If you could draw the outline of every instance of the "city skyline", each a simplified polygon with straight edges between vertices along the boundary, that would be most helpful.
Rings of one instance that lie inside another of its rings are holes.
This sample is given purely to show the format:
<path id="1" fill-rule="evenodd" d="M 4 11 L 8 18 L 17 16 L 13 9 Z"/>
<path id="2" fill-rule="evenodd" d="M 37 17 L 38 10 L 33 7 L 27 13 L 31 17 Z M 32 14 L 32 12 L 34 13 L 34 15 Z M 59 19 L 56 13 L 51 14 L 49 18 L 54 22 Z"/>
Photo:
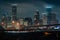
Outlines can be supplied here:
<path id="1" fill-rule="evenodd" d="M 8 25 L 9 24 L 10 26 L 9 22 L 10 23 L 13 25 L 14 24 L 14 26 L 18 25 L 19 23 L 20 26 L 20 22 L 22 23 L 23 21 L 23 24 L 22 25 L 30 26 L 29 25 L 31 26 L 31 24 L 36 26 L 39 25 L 47 25 L 58 24 L 59 22 L 60 21 L 56 19 L 56 13 L 51 11 L 53 10 L 52 6 L 48 5 L 50 6 L 45 6 L 46 12 L 46 13 L 41 14 L 43 15 L 40 14 L 38 9 L 36 10 L 35 11 L 33 16 L 35 17 L 32 19 L 30 18 L 32 17 L 25 17 L 21 20 L 19 16 L 17 14 L 17 5 L 19 4 L 11 4 L 10 3 L 12 12 L 10 16 L 7 16 L 7 14 L 5 14 L 2 16 L 2 20 L 1 20 L 3 24 L 4 22 Z M 17 16 L 18 16 L 18 17 L 17 18 Z M 41 18 L 41 16 L 42 16 L 42 17 Z M 16 24 L 17 25 L 15 25 L 15 24 Z M 21 21 L 22 21 L 22 22 L 21 22 Z M 12 23 L 13 23 L 13 24 L 12 24 Z M 17 23 L 18 23 L 18 24 L 17 24 Z"/>
<path id="2" fill-rule="evenodd" d="M 60 29 L 60 0 L 0 0 L 0 32 L 1 36 L 0 34 L 1 38 L 0 39 L 4 39 L 19 40 L 47 40 L 51 39 L 52 40 L 56 40 L 60 39 L 60 31 L 59 33 Z"/>
<path id="3" fill-rule="evenodd" d="M 36 9 L 38 9 L 39 10 L 39 12 L 41 15 L 43 13 L 46 12 L 46 9 L 44 8 L 44 5 L 52 5 L 52 6 L 55 6 L 53 7 L 53 12 L 56 12 L 57 18 L 58 20 L 60 20 L 60 15 L 59 15 L 60 14 L 60 9 L 59 9 L 60 7 L 57 6 L 53 4 L 51 4 L 41 0 L 39 1 L 39 0 L 36 0 L 34 1 L 34 0 L 27 1 L 27 0 L 25 1 L 23 0 L 23 1 L 21 0 L 18 2 L 18 0 L 15 1 L 13 0 L 13 1 L 3 1 L 2 4 L 0 4 L 1 6 L 0 6 L 0 15 L 2 15 L 2 14 L 7 14 L 10 15 L 12 12 L 11 12 L 11 4 L 14 4 L 14 2 L 15 2 L 15 4 L 19 4 L 17 5 L 17 14 L 18 14 L 18 16 L 20 16 L 20 17 L 30 17 L 33 18 L 33 16 Z M 5 4 L 3 2 L 5 2 Z M 8 2 L 6 3 L 6 2 Z M 23 2 L 24 1 L 24 2 Z M 11 3 L 12 2 L 12 3 Z"/>

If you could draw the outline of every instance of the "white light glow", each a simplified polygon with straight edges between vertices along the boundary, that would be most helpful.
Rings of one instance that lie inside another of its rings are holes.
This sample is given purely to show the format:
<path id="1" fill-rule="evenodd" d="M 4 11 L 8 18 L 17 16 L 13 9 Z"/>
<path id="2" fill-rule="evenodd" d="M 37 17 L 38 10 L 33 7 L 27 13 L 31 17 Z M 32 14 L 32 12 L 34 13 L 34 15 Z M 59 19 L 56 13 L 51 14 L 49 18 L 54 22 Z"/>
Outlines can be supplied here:
<path id="1" fill-rule="evenodd" d="M 15 23 L 15 21 L 12 21 L 12 23 Z"/>
<path id="2" fill-rule="evenodd" d="M 53 8 L 53 5 L 45 5 L 45 8 Z"/>
<path id="3" fill-rule="evenodd" d="M 17 6 L 17 4 L 10 4 L 13 6 Z"/>
<path id="4" fill-rule="evenodd" d="M 46 14 L 48 13 L 41 13 L 45 15 Z"/>
<path id="5" fill-rule="evenodd" d="M 4 24 L 4 22 L 1 23 Z"/>

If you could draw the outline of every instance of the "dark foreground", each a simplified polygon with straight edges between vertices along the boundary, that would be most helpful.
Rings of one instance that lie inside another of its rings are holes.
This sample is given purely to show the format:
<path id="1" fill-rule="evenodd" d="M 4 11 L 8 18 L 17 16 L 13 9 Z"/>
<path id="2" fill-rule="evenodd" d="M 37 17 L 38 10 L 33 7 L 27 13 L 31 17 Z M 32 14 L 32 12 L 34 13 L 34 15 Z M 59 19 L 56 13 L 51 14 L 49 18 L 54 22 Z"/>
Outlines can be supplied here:
<path id="1" fill-rule="evenodd" d="M 6 33 L 2 32 L 0 32 L 0 40 L 60 40 L 60 34 L 59 36 L 60 32 L 56 31 L 52 31 L 48 33 L 52 33 L 49 35 L 45 35 L 44 32 L 35 32 L 25 33 L 13 34 L 14 35 Z"/>

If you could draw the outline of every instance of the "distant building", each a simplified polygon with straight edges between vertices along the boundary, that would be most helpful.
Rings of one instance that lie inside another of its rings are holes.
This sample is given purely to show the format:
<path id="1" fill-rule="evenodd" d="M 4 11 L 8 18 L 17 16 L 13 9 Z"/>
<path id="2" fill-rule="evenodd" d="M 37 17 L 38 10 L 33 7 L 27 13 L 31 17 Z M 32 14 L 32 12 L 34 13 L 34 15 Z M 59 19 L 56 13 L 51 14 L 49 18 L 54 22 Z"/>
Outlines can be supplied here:
<path id="1" fill-rule="evenodd" d="M 6 16 L 2 16 L 2 22 L 6 22 L 7 19 Z"/>
<path id="2" fill-rule="evenodd" d="M 15 20 L 16 22 L 17 18 L 17 6 L 13 4 L 12 5 L 12 20 Z"/>
<path id="3" fill-rule="evenodd" d="M 54 13 L 48 13 L 47 20 L 48 18 L 48 24 L 58 24 L 58 22 L 56 18 L 56 14 Z"/>
<path id="4" fill-rule="evenodd" d="M 35 11 L 34 18 L 34 22 L 35 20 L 39 21 L 40 18 L 39 11 Z"/>
<path id="5" fill-rule="evenodd" d="M 24 25 L 27 26 L 31 26 L 32 24 L 32 19 L 30 17 L 26 17 L 25 19 L 24 17 Z"/>
<path id="6" fill-rule="evenodd" d="M 54 24 L 58 24 L 58 22 L 56 18 L 56 14 L 52 12 L 52 8 L 46 8 L 47 14 L 47 21 L 48 25 Z"/>
<path id="7" fill-rule="evenodd" d="M 3 27 L 4 28 L 8 27 L 7 26 L 7 20 L 6 16 L 2 16 L 1 24 Z"/>
<path id="8" fill-rule="evenodd" d="M 39 21 L 40 24 L 38 25 L 43 25 L 43 20 L 41 18 Z"/>
<path id="9" fill-rule="evenodd" d="M 20 25 L 24 25 L 24 18 L 21 18 L 19 19 Z"/>
<path id="10" fill-rule="evenodd" d="M 34 26 L 40 25 L 40 17 L 38 9 L 36 12 L 35 10 L 34 19 Z"/>
<path id="11" fill-rule="evenodd" d="M 49 24 L 58 24 L 58 20 L 56 18 L 56 14 L 54 13 L 52 13 L 50 22 L 52 22 Z"/>
<path id="12" fill-rule="evenodd" d="M 42 24 L 44 25 L 47 25 L 47 13 L 42 13 L 42 22 L 43 20 Z"/>

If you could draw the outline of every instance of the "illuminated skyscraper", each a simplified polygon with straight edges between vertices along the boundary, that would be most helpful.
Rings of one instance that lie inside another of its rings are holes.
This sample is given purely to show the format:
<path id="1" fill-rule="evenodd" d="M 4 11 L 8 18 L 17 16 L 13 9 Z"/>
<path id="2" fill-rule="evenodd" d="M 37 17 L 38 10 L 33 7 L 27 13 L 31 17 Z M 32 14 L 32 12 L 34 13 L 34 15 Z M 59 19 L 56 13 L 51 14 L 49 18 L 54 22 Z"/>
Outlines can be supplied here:
<path id="1" fill-rule="evenodd" d="M 15 20 L 16 22 L 17 18 L 17 4 L 12 4 L 12 20 Z"/>
<path id="2" fill-rule="evenodd" d="M 37 25 L 35 26 L 40 25 L 40 17 L 38 9 L 36 12 L 35 10 L 34 21 L 34 25 Z"/>
<path id="3" fill-rule="evenodd" d="M 48 25 L 53 24 L 57 24 L 58 22 L 56 18 L 56 14 L 54 13 L 52 13 L 52 8 L 50 7 L 46 7 L 47 15 L 47 21 Z"/>
<path id="4" fill-rule="evenodd" d="M 43 25 L 47 25 L 47 13 L 42 13 L 42 17 Z"/>

